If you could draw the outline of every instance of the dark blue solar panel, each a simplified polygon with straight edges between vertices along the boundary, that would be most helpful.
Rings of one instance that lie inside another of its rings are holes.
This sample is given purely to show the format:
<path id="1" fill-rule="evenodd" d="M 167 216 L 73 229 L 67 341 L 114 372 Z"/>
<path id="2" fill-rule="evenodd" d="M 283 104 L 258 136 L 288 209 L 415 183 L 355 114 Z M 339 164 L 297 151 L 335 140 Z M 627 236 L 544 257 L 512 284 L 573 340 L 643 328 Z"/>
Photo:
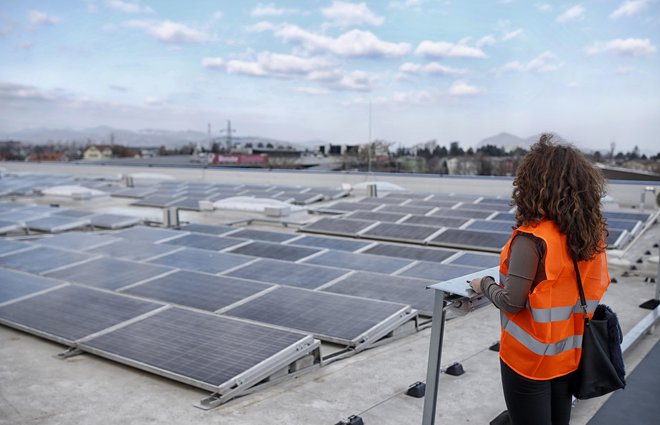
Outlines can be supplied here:
<path id="1" fill-rule="evenodd" d="M 7 269 L 0 269 L 0 304 L 27 295 L 63 284 L 63 282 L 38 276 L 15 271 Z"/>
<path id="2" fill-rule="evenodd" d="M 306 290 L 297 288 L 279 287 L 245 303 L 228 310 L 225 314 L 231 316 L 272 324 L 311 333 L 321 339 L 341 339 L 347 343 L 354 340 L 366 332 L 390 317 L 405 309 L 405 305 L 353 297 L 347 297 L 328 293 Z"/>
<path id="3" fill-rule="evenodd" d="M 346 251 L 352 252 L 372 244 L 369 242 L 364 242 L 346 239 L 316 236 L 303 236 L 303 237 L 287 243 L 293 245 L 309 246 L 323 248 Z"/>
<path id="4" fill-rule="evenodd" d="M 483 270 L 483 267 L 473 267 L 425 262 L 421 262 L 404 271 L 400 275 L 432 280 L 438 282 L 462 276 Z"/>
<path id="5" fill-rule="evenodd" d="M 99 288 L 114 290 L 160 275 L 172 270 L 171 268 L 149 264 L 140 263 L 112 258 L 103 257 L 94 260 L 48 273 L 47 276 L 52 277 Z"/>
<path id="6" fill-rule="evenodd" d="M 216 235 L 220 235 L 236 229 L 234 227 L 223 225 L 211 225 L 191 223 L 181 227 L 181 230 L 192 232 L 209 234 Z"/>
<path id="7" fill-rule="evenodd" d="M 437 262 L 441 262 L 453 255 L 458 251 L 436 248 L 427 248 L 410 246 L 386 244 L 379 244 L 362 252 L 366 254 L 371 254 L 384 256 Z"/>
<path id="8" fill-rule="evenodd" d="M 134 299 L 129 297 L 89 288 L 74 286 L 66 286 L 0 307 L 0 317 L 5 323 L 33 330 L 46 336 L 58 338 L 67 341 L 73 341 L 95 333 L 146 313 L 162 306 L 156 303 Z"/>
<path id="9" fill-rule="evenodd" d="M 92 255 L 88 254 L 62 250 L 54 248 L 40 246 L 36 248 L 7 255 L 0 257 L 0 266 L 24 271 L 34 273 L 39 273 L 83 261 L 93 257 Z"/>
<path id="10" fill-rule="evenodd" d="M 92 249 L 96 247 L 110 243 L 114 241 L 120 241 L 116 238 L 108 235 L 103 235 L 92 233 L 74 232 L 70 232 L 51 237 L 45 237 L 36 241 L 41 245 L 43 245 L 58 248 L 76 250 L 83 250 Z"/>
<path id="11" fill-rule="evenodd" d="M 15 241 L 10 239 L 0 238 L 0 255 L 2 255 L 28 248 L 32 247 L 33 245 L 23 242 Z"/>
<path id="12" fill-rule="evenodd" d="M 133 260 L 138 261 L 144 260 L 180 249 L 178 246 L 162 244 L 157 244 L 145 242 L 122 240 L 90 250 L 89 253 L 98 254 L 113 257 Z"/>
<path id="13" fill-rule="evenodd" d="M 245 243 L 245 240 L 237 238 L 215 236 L 204 234 L 190 234 L 168 240 L 163 243 L 170 245 L 184 246 L 189 247 L 217 251 L 244 243 Z"/>
<path id="14" fill-rule="evenodd" d="M 263 259 L 228 273 L 227 275 L 240 278 L 303 288 L 314 289 L 347 273 L 349 271 L 339 269 L 266 259 Z"/>
<path id="15" fill-rule="evenodd" d="M 475 253 L 471 252 L 465 252 L 465 253 L 451 261 L 450 264 L 470 266 L 485 268 L 489 268 L 494 267 L 499 265 L 500 260 L 498 255 L 490 254 Z"/>
<path id="16" fill-rule="evenodd" d="M 242 229 L 227 236 L 238 238 L 258 240 L 262 241 L 275 242 L 283 242 L 291 239 L 297 236 L 292 233 L 276 232 L 260 230 L 250 229 Z"/>
<path id="17" fill-rule="evenodd" d="M 360 270 L 376 272 L 388 274 L 396 271 L 410 264 L 411 260 L 398 259 L 366 254 L 358 254 L 339 251 L 330 251 L 304 261 L 305 263 L 314 264 L 353 270 Z"/>
<path id="18" fill-rule="evenodd" d="M 127 289 L 123 292 L 134 295 L 152 299 L 211 311 L 215 311 L 260 292 L 273 286 L 267 284 L 228 277 L 185 271 L 179 271 Z"/>
<path id="19" fill-rule="evenodd" d="M 233 253 L 252 256 L 270 258 L 291 261 L 296 261 L 317 253 L 322 250 L 311 248 L 292 245 L 287 245 L 262 242 L 252 242 L 248 244 L 240 246 L 229 251 Z"/>
<path id="20" fill-rule="evenodd" d="M 218 253 L 206 250 L 191 248 L 184 248 L 184 249 L 150 260 L 151 263 L 160 264 L 187 270 L 204 272 L 209 273 L 218 273 L 241 265 L 254 260 L 254 258 L 235 254 Z"/>
<path id="21" fill-rule="evenodd" d="M 171 308 L 111 332 L 92 339 L 82 344 L 83 349 L 90 348 L 115 356 L 119 356 L 121 361 L 137 362 L 137 368 L 146 365 L 175 374 L 177 376 L 215 386 L 230 383 L 232 379 L 269 359 L 285 349 L 308 337 L 299 333 L 275 329 L 230 318 L 201 312 L 189 311 L 177 308 Z"/>
<path id="22" fill-rule="evenodd" d="M 176 230 L 139 226 L 137 226 L 132 228 L 116 232 L 113 235 L 124 239 L 142 242 L 156 242 L 182 234 L 182 232 Z"/>

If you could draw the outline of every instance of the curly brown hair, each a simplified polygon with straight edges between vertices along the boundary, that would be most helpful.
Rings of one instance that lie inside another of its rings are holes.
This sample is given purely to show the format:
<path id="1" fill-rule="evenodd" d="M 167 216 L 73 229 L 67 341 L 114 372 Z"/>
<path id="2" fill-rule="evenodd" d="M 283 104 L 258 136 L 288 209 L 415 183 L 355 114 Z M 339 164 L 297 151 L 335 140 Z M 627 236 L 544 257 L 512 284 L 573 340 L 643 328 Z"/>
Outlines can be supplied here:
<path id="1" fill-rule="evenodd" d="M 589 162 L 581 152 L 569 145 L 554 143 L 552 134 L 543 134 L 538 142 L 532 146 L 530 151 L 523 159 L 517 170 L 513 185 L 512 203 L 517 207 L 515 215 L 516 226 L 526 225 L 546 219 L 552 220 L 558 225 L 560 232 L 566 235 L 568 248 L 572 258 L 578 261 L 591 260 L 596 254 L 604 251 L 603 239 L 607 236 L 606 222 L 601 213 L 601 199 L 604 194 L 605 182 L 602 173 Z"/>

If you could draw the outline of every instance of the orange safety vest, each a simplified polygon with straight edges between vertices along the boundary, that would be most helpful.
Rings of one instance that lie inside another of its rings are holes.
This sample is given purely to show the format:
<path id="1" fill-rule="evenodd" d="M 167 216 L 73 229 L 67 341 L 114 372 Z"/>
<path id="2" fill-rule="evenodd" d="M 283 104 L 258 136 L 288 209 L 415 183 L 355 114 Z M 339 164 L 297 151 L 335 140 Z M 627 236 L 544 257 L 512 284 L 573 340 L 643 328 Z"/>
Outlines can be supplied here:
<path id="1" fill-rule="evenodd" d="M 576 370 L 580 361 L 584 323 L 584 315 L 581 305 L 573 263 L 566 242 L 566 236 L 561 234 L 556 224 L 549 220 L 543 220 L 539 224 L 522 226 L 516 229 L 502 251 L 500 261 L 500 285 L 508 272 L 511 241 L 518 232 L 529 233 L 543 240 L 546 246 L 545 265 L 546 279 L 540 282 L 530 293 L 526 307 L 514 314 L 501 311 L 501 322 L 500 359 L 521 376 L 537 380 L 546 380 L 565 375 Z M 605 253 L 600 253 L 592 260 L 578 263 L 590 317 L 592 316 L 599 301 L 610 283 Z"/>

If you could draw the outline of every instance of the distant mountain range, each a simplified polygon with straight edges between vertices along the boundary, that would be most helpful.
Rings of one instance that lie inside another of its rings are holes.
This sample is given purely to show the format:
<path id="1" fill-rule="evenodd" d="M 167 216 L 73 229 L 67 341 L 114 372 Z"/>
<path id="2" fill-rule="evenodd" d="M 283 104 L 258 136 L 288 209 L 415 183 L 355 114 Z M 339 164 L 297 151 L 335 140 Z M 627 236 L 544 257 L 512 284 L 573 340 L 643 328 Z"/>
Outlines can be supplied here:
<path id="1" fill-rule="evenodd" d="M 94 144 L 109 144 L 113 143 L 128 146 L 151 147 L 165 146 L 169 148 L 178 147 L 189 143 L 193 143 L 208 147 L 209 143 L 209 137 L 207 133 L 192 130 L 174 131 L 155 129 L 146 129 L 135 131 L 114 128 L 106 126 L 100 126 L 81 130 L 41 128 L 24 130 L 16 132 L 0 132 L 0 140 L 12 140 L 27 143 L 40 144 L 52 142 L 72 142 L 85 143 L 89 141 Z M 233 142 L 242 144 L 251 143 L 254 147 L 259 144 L 268 145 L 301 148 L 312 145 L 307 143 L 299 144 L 274 139 L 259 137 L 244 137 L 232 136 Z M 227 138 L 215 136 L 211 142 L 224 143 Z"/>
<path id="2" fill-rule="evenodd" d="M 89 141 L 94 144 L 116 144 L 139 147 L 154 147 L 165 146 L 169 148 L 179 147 L 189 143 L 198 143 L 205 148 L 209 146 L 209 138 L 207 133 L 192 130 L 176 131 L 153 129 L 146 129 L 135 131 L 114 128 L 107 126 L 98 126 L 81 130 L 41 128 L 24 130 L 16 132 L 0 132 L 0 141 L 11 140 L 27 143 L 40 144 L 52 142 L 72 142 L 85 143 Z M 520 147 L 527 149 L 534 143 L 538 141 L 540 134 L 524 138 L 509 133 L 503 132 L 502 133 L 486 138 L 476 144 L 476 148 L 491 145 L 510 150 Z M 243 137 L 235 136 L 231 139 L 236 143 L 245 144 L 250 143 L 255 147 L 261 143 L 264 147 L 269 143 L 274 146 L 292 147 L 296 149 L 306 149 L 329 143 L 321 140 L 312 140 L 300 143 L 295 143 L 269 138 L 245 136 Z M 225 143 L 225 136 L 213 137 L 214 142 Z"/>

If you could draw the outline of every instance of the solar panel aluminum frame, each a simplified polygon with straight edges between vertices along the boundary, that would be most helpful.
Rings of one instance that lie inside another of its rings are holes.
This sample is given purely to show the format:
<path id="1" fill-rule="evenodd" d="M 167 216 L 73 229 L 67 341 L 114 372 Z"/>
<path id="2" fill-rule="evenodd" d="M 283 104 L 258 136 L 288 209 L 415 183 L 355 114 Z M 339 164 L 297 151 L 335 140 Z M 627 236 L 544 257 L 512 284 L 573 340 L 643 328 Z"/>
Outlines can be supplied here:
<path id="1" fill-rule="evenodd" d="M 407 305 L 400 310 L 357 337 L 354 340 L 350 341 L 348 345 L 354 348 L 355 352 L 358 352 L 370 348 L 380 340 L 393 331 L 402 326 L 407 322 L 417 319 L 419 312 Z M 376 301 L 383 302 L 385 301 L 373 300 Z"/>
<path id="2" fill-rule="evenodd" d="M 312 337 L 301 333 L 301 339 L 268 359 L 237 375 L 231 379 L 217 386 L 170 371 L 116 354 L 92 347 L 85 342 L 91 339 L 88 338 L 76 344 L 76 348 L 89 353 L 170 379 L 212 392 L 212 396 L 202 400 L 193 406 L 206 410 L 219 406 L 236 397 L 246 394 L 256 386 L 262 387 L 258 384 L 277 372 L 309 355 L 313 356 L 313 366 L 320 366 L 320 342 Z M 214 314 L 205 312 L 195 311 L 200 314 Z M 270 380 L 268 384 L 278 382 L 275 380 Z M 234 320 L 244 321 L 239 318 L 230 318 Z M 173 307 L 157 310 L 159 312 Z M 305 372 L 310 368 L 306 367 Z M 266 325 L 258 323 L 262 326 Z"/>
<path id="3" fill-rule="evenodd" d="M 628 241 L 630 237 L 630 233 L 626 230 L 622 230 L 621 234 L 619 236 L 615 241 L 614 243 L 608 245 L 607 248 L 610 249 L 618 249 L 620 248 Z"/>

